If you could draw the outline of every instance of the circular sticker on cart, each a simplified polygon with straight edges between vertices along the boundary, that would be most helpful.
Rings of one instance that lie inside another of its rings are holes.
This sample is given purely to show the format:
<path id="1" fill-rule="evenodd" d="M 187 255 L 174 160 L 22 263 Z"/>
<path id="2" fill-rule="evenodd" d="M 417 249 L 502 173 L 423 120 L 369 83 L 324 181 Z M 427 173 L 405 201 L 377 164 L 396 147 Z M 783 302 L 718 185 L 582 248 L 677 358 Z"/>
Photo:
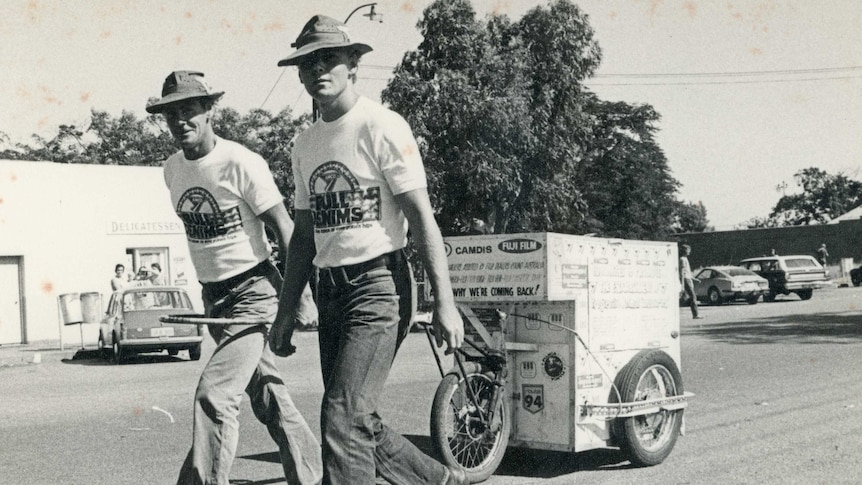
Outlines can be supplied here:
<path id="1" fill-rule="evenodd" d="M 563 376 L 565 372 L 565 367 L 562 360 L 555 352 L 551 352 L 543 358 L 543 369 L 546 375 L 552 379 L 550 380 L 556 380 Z"/>

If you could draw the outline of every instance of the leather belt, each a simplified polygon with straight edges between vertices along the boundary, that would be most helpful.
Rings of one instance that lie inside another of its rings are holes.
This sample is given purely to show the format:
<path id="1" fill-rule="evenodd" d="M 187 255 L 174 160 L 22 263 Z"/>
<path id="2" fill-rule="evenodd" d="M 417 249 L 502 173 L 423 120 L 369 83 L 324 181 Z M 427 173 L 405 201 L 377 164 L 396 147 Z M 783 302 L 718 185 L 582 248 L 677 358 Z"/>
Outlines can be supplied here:
<path id="1" fill-rule="evenodd" d="M 402 248 L 382 255 L 367 261 L 349 265 L 327 268 L 319 268 L 321 281 L 325 278 L 337 283 L 341 280 L 340 275 L 343 275 L 348 281 L 353 280 L 362 274 L 378 268 L 387 267 L 394 267 L 406 261 Z"/>
<path id="2" fill-rule="evenodd" d="M 227 294 L 233 289 L 245 281 L 256 276 L 266 276 L 274 269 L 269 260 L 265 259 L 250 269 L 221 281 L 215 282 L 201 282 L 203 290 L 214 299 L 219 299 Z"/>

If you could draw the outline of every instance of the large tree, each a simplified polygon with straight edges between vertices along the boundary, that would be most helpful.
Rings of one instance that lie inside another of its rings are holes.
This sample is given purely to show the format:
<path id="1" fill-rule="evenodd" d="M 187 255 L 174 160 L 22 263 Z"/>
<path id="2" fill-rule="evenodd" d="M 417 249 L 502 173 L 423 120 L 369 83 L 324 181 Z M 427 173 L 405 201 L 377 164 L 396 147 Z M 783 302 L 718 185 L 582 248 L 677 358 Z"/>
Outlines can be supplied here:
<path id="1" fill-rule="evenodd" d="M 862 182 L 850 178 L 843 173 L 831 174 L 814 166 L 799 171 L 793 176 L 801 192 L 782 196 L 767 217 L 755 217 L 744 223 L 746 228 L 757 228 L 822 224 L 842 215 L 854 208 L 862 205 Z"/>
<path id="2" fill-rule="evenodd" d="M 485 220 L 494 232 L 538 231 L 589 232 L 628 237 L 659 237 L 671 231 L 676 203 L 674 196 L 678 184 L 669 173 L 665 157 L 653 138 L 659 116 L 651 107 L 602 102 L 582 85 L 593 74 L 601 62 L 601 53 L 586 15 L 568 0 L 554 0 L 546 7 L 534 8 L 516 23 L 495 14 L 480 22 L 467 0 L 438 0 L 426 9 L 418 25 L 424 39 L 416 51 L 408 52 L 396 69 L 394 77 L 382 94 L 383 100 L 408 119 L 419 139 L 429 178 L 429 188 L 444 234 L 464 232 L 474 218 Z"/>
<path id="3" fill-rule="evenodd" d="M 794 176 L 797 185 L 802 189 L 801 193 L 782 196 L 770 214 L 770 219 L 784 221 L 784 225 L 807 225 L 824 223 L 841 215 L 862 204 L 862 182 L 851 179 L 842 173 L 830 174 L 823 170 L 815 167 L 810 167 L 797 172 Z"/>

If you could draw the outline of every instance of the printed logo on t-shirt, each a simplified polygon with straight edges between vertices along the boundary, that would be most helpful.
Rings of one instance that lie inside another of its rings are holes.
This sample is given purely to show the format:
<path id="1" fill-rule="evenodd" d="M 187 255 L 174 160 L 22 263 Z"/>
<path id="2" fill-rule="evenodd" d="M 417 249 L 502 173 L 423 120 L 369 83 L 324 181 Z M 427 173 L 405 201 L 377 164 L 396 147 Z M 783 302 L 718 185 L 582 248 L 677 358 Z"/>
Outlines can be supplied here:
<path id="1" fill-rule="evenodd" d="M 199 187 L 192 187 L 184 192 L 177 203 L 176 212 L 183 222 L 185 226 L 187 237 L 190 242 L 209 242 L 242 230 L 242 220 L 238 206 L 222 211 L 219 207 L 214 197 L 206 189 Z"/>
<path id="2" fill-rule="evenodd" d="M 311 175 L 309 180 L 310 208 L 314 218 L 314 223 L 317 230 L 326 229 L 343 228 L 367 222 L 380 220 L 380 187 L 361 188 L 357 180 L 347 167 L 340 162 L 332 161 L 319 166 Z"/>

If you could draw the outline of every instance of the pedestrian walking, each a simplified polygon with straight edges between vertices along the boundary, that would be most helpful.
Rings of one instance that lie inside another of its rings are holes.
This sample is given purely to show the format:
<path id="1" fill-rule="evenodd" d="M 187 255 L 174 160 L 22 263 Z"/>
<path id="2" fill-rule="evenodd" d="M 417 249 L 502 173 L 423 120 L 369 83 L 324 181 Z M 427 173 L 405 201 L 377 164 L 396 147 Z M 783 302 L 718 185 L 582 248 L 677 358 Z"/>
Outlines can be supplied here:
<path id="1" fill-rule="evenodd" d="M 828 263 L 829 254 L 825 242 L 817 249 L 817 256 L 818 260 L 822 266 L 826 267 Z"/>
<path id="2" fill-rule="evenodd" d="M 213 91 L 200 72 L 175 71 L 165 79 L 161 98 L 146 107 L 149 113 L 162 113 L 170 131 L 181 148 L 164 162 L 164 175 L 173 206 L 184 224 L 191 258 L 202 287 L 202 297 L 207 317 L 273 319 L 278 306 L 277 297 L 283 278 L 269 261 L 271 249 L 265 234 L 264 225 L 277 232 L 281 241 L 289 241 L 293 225 L 267 164 L 261 157 L 239 144 L 215 135 L 212 124 L 216 102 L 223 93 Z M 238 441 L 238 414 L 243 392 L 248 394 L 255 417 L 263 423 L 278 446 L 284 474 L 289 484 L 317 484 L 322 476 L 320 446 L 308 425 L 295 406 L 277 369 L 274 355 L 268 346 L 266 324 L 254 325 L 209 325 L 209 332 L 218 346 L 203 370 L 195 393 L 192 446 L 181 469 L 177 484 L 227 484 Z"/>
<path id="3" fill-rule="evenodd" d="M 408 224 L 435 295 L 432 326 L 439 346 L 445 341 L 450 352 L 463 343 L 463 324 L 454 302 L 443 241 L 429 199 L 424 168 L 414 135 L 404 118 L 359 94 L 354 86 L 361 56 L 373 49 L 367 44 L 351 41 L 343 23 L 319 14 L 306 23 L 293 46 L 297 49 L 277 64 L 298 66 L 300 82 L 318 104 L 321 118 L 296 138 L 292 162 L 296 186 L 296 226 L 289 246 L 287 266 L 294 270 L 287 275 L 269 344 L 283 356 L 294 350 L 290 343 L 297 301 L 315 266 L 320 270 L 317 288 L 320 357 L 325 390 L 321 413 L 321 426 L 325 484 L 374 484 L 376 472 L 393 484 L 468 484 L 466 474 L 460 467 L 448 468 L 425 454 L 383 422 L 379 414 L 379 399 L 397 351 L 407 333 L 416 302 L 412 270 L 405 254 Z"/>
<path id="4" fill-rule="evenodd" d="M 698 319 L 703 318 L 699 315 L 697 298 L 694 286 L 694 282 L 699 280 L 693 276 L 688 257 L 691 253 L 691 247 L 685 243 L 682 247 L 682 252 L 679 259 L 680 282 L 684 292 L 687 295 L 693 319 Z"/>

